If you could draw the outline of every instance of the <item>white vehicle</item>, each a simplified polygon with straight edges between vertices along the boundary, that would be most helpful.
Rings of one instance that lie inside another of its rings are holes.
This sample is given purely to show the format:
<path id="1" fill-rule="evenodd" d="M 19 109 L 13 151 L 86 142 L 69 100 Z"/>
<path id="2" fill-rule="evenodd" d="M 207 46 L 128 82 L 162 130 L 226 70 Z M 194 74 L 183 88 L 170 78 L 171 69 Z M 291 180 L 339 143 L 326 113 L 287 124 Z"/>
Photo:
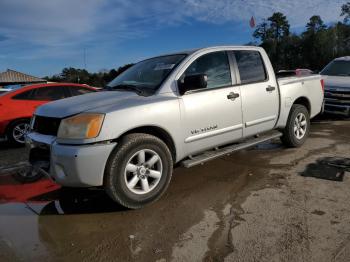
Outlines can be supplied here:
<path id="1" fill-rule="evenodd" d="M 334 60 L 323 69 L 320 74 L 321 74 L 325 82 L 325 112 L 328 113 L 342 115 L 348 117 L 350 116 L 350 56 L 338 58 Z"/>
<path id="2" fill-rule="evenodd" d="M 323 101 L 322 81 L 320 76 L 294 77 L 276 79 L 270 60 L 262 48 L 242 46 L 223 46 L 188 51 L 156 57 L 139 62 L 112 81 L 108 86 L 111 91 L 99 92 L 55 102 L 39 107 L 32 122 L 32 130 L 27 139 L 31 163 L 45 168 L 49 176 L 61 185 L 71 187 L 88 187 L 103 186 L 112 199 L 129 208 L 139 208 L 158 199 L 166 189 L 170 181 L 174 164 L 181 163 L 186 167 L 191 167 L 238 150 L 250 147 L 270 139 L 281 137 L 283 142 L 290 147 L 300 147 L 308 137 L 310 126 L 310 119 L 320 113 Z"/>
<path id="3" fill-rule="evenodd" d="M 8 92 L 12 90 L 10 89 L 4 88 L 0 88 L 0 95 Z"/>

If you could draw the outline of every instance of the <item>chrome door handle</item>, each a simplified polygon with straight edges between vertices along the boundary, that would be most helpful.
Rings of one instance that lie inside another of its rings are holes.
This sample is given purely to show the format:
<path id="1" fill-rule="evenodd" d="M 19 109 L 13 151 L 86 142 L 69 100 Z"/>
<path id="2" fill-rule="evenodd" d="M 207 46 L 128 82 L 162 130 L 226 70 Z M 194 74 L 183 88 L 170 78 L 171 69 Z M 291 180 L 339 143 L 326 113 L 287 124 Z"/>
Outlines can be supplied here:
<path id="1" fill-rule="evenodd" d="M 273 86 L 268 86 L 266 89 L 266 91 L 271 92 L 275 90 L 276 88 Z"/>
<path id="2" fill-rule="evenodd" d="M 240 96 L 238 93 L 231 92 L 231 94 L 230 92 L 227 96 L 227 99 L 234 100 Z"/>

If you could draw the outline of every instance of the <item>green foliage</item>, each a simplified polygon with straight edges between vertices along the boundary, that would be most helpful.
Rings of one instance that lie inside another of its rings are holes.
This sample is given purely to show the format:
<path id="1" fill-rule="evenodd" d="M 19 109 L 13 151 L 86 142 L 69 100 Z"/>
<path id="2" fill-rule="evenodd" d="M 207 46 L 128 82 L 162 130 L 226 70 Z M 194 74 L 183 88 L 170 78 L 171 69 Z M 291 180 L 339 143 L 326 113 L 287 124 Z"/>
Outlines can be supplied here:
<path id="1" fill-rule="evenodd" d="M 78 69 L 70 67 L 71 68 L 64 68 L 60 74 L 49 77 L 45 77 L 46 80 L 53 82 L 60 82 L 77 83 L 81 83 L 86 84 L 97 87 L 104 87 L 111 81 L 134 64 L 128 64 L 118 68 L 117 70 L 113 69 L 109 71 L 101 71 L 97 73 L 90 73 L 84 69 Z"/>
<path id="2" fill-rule="evenodd" d="M 257 28 L 253 34 L 254 37 L 258 39 L 262 42 L 261 46 L 268 50 L 270 58 L 274 63 L 275 67 L 280 68 L 284 68 L 285 64 L 288 54 L 280 51 L 290 49 L 290 47 L 286 44 L 296 44 L 294 43 L 288 43 L 292 40 L 294 40 L 294 36 L 290 36 L 290 26 L 286 16 L 279 12 L 276 12 L 270 17 L 263 21 Z"/>
<path id="3" fill-rule="evenodd" d="M 350 19 L 350 2 L 345 3 L 347 4 L 342 5 L 341 12 L 341 16 L 344 16 L 344 23 L 348 23 Z"/>
<path id="4" fill-rule="evenodd" d="M 344 21 L 331 25 L 327 27 L 322 20 L 320 16 L 316 15 L 312 16 L 306 26 L 305 31 L 300 34 L 290 34 L 290 27 L 286 16 L 281 13 L 275 13 L 270 17 L 262 21 L 252 35 L 260 41 L 260 45 L 266 50 L 276 71 L 284 69 L 308 68 L 319 71 L 334 58 L 347 55 L 350 55 L 350 27 L 347 23 L 350 19 L 350 1 L 347 4 L 343 5 L 341 15 L 345 16 Z"/>
<path id="5" fill-rule="evenodd" d="M 289 36 L 289 32 L 290 26 L 289 24 L 286 16 L 279 12 L 277 12 L 272 15 L 272 16 L 268 18 L 269 23 L 270 21 L 270 26 L 268 30 L 272 31 L 271 32 L 272 38 L 276 40 L 276 41 L 280 41 L 284 38 Z"/>

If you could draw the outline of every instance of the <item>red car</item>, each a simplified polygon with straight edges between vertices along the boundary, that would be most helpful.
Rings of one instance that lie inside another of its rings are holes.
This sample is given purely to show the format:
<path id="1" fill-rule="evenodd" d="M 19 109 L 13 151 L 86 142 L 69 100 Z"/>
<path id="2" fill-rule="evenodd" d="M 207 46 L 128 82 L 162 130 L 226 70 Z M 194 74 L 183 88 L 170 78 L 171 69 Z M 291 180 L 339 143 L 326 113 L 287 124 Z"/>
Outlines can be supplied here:
<path id="1" fill-rule="evenodd" d="M 36 108 L 48 102 L 66 98 L 68 97 L 80 95 L 97 91 L 97 89 L 86 85 L 65 83 L 55 83 L 53 84 L 39 84 L 27 86 L 11 91 L 0 93 L 0 136 L 2 139 L 6 139 L 10 142 L 16 144 L 24 144 L 25 140 L 25 135 L 28 131 L 30 127 L 30 120 Z"/>

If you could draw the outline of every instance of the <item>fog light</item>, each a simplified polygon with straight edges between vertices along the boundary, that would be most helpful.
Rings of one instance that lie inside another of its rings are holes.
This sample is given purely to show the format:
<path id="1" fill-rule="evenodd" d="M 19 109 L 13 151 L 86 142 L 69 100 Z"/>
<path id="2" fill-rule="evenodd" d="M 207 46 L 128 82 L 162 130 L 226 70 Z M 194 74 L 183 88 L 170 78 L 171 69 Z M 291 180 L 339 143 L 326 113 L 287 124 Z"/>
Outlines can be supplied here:
<path id="1" fill-rule="evenodd" d="M 56 176 L 60 179 L 63 179 L 67 177 L 67 176 L 64 171 L 64 169 L 61 165 L 57 164 L 55 164 L 54 167 Z"/>

